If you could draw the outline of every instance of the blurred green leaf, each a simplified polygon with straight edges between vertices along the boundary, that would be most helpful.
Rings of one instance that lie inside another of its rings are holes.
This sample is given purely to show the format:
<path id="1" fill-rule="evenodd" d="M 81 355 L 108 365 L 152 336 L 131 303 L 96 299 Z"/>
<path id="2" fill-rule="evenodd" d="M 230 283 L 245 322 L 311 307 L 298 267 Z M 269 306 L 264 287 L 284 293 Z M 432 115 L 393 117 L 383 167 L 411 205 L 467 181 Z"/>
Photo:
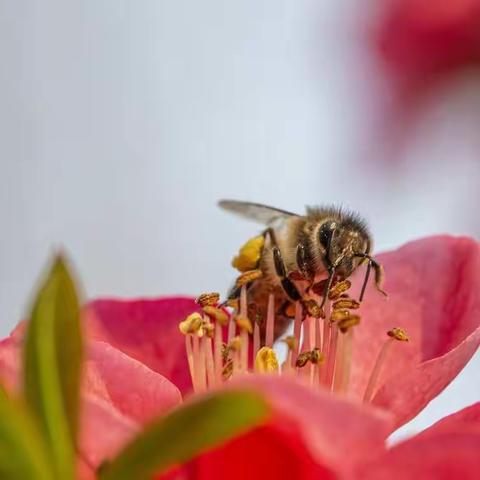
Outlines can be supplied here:
<path id="1" fill-rule="evenodd" d="M 0 387 L 0 479 L 5 480 L 52 480 L 52 474 L 44 440 L 40 434 L 36 424 L 29 415 L 23 404 L 8 397 L 2 387 Z"/>
<path id="2" fill-rule="evenodd" d="M 79 397 L 83 344 L 81 334 L 79 304 L 73 280 L 62 257 L 58 256 L 38 293 L 33 306 L 27 330 L 24 348 L 24 391 L 27 402 L 38 419 L 49 448 L 57 478 L 63 480 L 74 478 L 75 451 L 78 423 Z"/>
<path id="3" fill-rule="evenodd" d="M 212 395 L 197 402 L 182 406 L 169 415 L 150 424 L 109 463 L 105 465 L 100 474 L 101 480 L 146 480 L 170 467 L 187 461 L 210 448 L 220 444 L 260 423 L 268 415 L 268 407 L 262 398 L 251 392 L 227 392 Z"/>

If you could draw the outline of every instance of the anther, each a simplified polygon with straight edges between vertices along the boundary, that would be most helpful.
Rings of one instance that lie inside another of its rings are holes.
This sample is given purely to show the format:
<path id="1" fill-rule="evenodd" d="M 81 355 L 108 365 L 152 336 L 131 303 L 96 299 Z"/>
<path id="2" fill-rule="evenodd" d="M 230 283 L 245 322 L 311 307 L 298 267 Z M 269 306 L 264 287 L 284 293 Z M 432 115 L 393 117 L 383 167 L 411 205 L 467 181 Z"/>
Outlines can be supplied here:
<path id="1" fill-rule="evenodd" d="M 253 327 L 251 322 L 248 317 L 247 317 L 243 315 L 236 315 L 234 319 L 237 325 L 240 329 L 240 330 L 244 330 L 248 332 L 249 334 L 253 333 Z"/>
<path id="2" fill-rule="evenodd" d="M 240 336 L 235 336 L 230 342 L 227 347 L 228 347 L 230 351 L 239 351 L 241 347 L 242 341 Z"/>
<path id="3" fill-rule="evenodd" d="M 336 310 L 333 310 L 330 317 L 330 321 L 333 322 L 337 322 L 342 321 L 350 317 L 351 313 L 348 309 L 340 309 Z"/>
<path id="4" fill-rule="evenodd" d="M 339 330 L 343 333 L 345 333 L 351 328 L 359 324 L 360 322 L 360 316 L 358 315 L 349 315 L 349 316 L 345 318 L 342 320 L 338 321 L 337 325 Z"/>
<path id="5" fill-rule="evenodd" d="M 237 278 L 236 283 L 236 287 L 241 287 L 250 283 L 262 277 L 263 275 L 262 271 L 257 269 L 255 270 L 250 270 L 243 273 Z"/>
<path id="6" fill-rule="evenodd" d="M 184 321 L 180 322 L 179 327 L 180 331 L 185 335 L 190 335 L 196 334 L 199 336 L 203 336 L 202 326 L 204 322 L 203 317 L 198 313 L 196 312 L 189 315 Z"/>
<path id="7" fill-rule="evenodd" d="M 220 297 L 219 293 L 215 292 L 210 292 L 212 293 L 204 293 L 202 294 L 195 300 L 197 304 L 198 304 L 203 307 L 210 306 L 214 306 L 218 304 Z"/>
<path id="8" fill-rule="evenodd" d="M 310 351 L 306 351 L 299 354 L 296 361 L 296 367 L 301 368 L 302 368 L 309 362 L 311 353 Z"/>
<path id="9" fill-rule="evenodd" d="M 395 327 L 388 331 L 387 334 L 390 337 L 395 339 L 399 341 L 404 341 L 408 342 L 409 338 L 405 331 L 401 328 Z"/>
<path id="10" fill-rule="evenodd" d="M 255 359 L 255 371 L 262 373 L 274 373 L 278 372 L 279 368 L 278 360 L 274 351 L 272 348 L 264 346 L 258 352 Z"/>
<path id="11" fill-rule="evenodd" d="M 230 298 L 232 299 L 228 299 L 225 303 L 225 306 L 227 306 L 235 310 L 238 310 L 239 308 L 239 299 L 237 298 Z"/>
<path id="12" fill-rule="evenodd" d="M 338 298 L 345 292 L 349 290 L 351 286 L 351 282 L 348 280 L 344 280 L 335 284 L 330 290 L 328 296 L 329 299 L 334 300 Z"/>
<path id="13" fill-rule="evenodd" d="M 316 318 L 325 318 L 325 313 L 323 309 L 315 300 L 311 299 L 310 299 L 303 302 L 303 307 L 304 305 L 305 309 L 309 316 Z"/>
<path id="14" fill-rule="evenodd" d="M 315 365 L 323 363 L 325 361 L 325 357 L 324 356 L 321 352 L 319 348 L 314 348 L 310 353 L 310 362 Z"/>
<path id="15" fill-rule="evenodd" d="M 208 305 L 203 307 L 203 312 L 210 317 L 211 320 L 216 322 L 223 326 L 227 325 L 229 320 L 229 316 L 223 309 L 216 307 Z"/>
<path id="16" fill-rule="evenodd" d="M 357 309 L 360 307 L 360 303 L 358 301 L 348 297 L 341 297 L 333 303 L 332 307 L 334 310 L 343 309 Z"/>

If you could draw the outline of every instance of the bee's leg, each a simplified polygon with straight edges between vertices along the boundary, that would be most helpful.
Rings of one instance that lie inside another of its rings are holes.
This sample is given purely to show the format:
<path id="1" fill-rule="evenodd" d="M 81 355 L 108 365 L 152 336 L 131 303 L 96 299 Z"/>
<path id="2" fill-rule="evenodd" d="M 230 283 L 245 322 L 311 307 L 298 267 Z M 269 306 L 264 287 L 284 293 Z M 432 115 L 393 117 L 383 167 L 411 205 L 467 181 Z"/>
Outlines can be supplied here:
<path id="1" fill-rule="evenodd" d="M 287 275 L 285 266 L 280 250 L 277 245 L 272 248 L 273 257 L 276 273 L 280 279 L 281 286 L 286 294 L 292 301 L 296 301 L 301 300 L 301 296 L 297 288 L 290 278 L 289 279 Z"/>
<path id="2" fill-rule="evenodd" d="M 300 272 L 303 277 L 309 284 L 307 288 L 307 291 L 313 286 L 314 282 L 314 275 L 307 257 L 307 251 L 304 244 L 298 243 L 296 251 L 296 261 Z"/>

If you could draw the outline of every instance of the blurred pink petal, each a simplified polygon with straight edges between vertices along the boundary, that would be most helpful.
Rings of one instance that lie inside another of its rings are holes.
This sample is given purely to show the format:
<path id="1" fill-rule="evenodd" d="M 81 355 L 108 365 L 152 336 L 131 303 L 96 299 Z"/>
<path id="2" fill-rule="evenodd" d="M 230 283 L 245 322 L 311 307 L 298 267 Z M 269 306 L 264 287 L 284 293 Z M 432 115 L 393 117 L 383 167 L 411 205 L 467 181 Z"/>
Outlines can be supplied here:
<path id="1" fill-rule="evenodd" d="M 159 374 L 151 370 L 146 366 L 104 342 L 93 341 L 88 344 L 88 355 L 86 364 L 85 389 L 105 398 L 123 414 L 140 422 L 144 422 L 154 417 L 164 414 L 173 407 L 181 403 L 182 399 L 180 392 L 174 384 Z"/>
<path id="2" fill-rule="evenodd" d="M 105 459 L 112 458 L 119 450 L 139 429 L 139 424 L 123 415 L 110 404 L 104 400 L 96 396 L 89 394 L 83 395 L 80 438 L 80 456 L 89 466 L 97 468 Z"/>
<path id="3" fill-rule="evenodd" d="M 243 479 L 287 478 L 291 479 L 336 478 L 340 474 L 348 474 L 358 465 L 378 454 L 383 449 L 384 441 L 391 428 L 391 417 L 386 413 L 366 405 L 353 403 L 320 390 L 313 389 L 293 379 L 269 376 L 253 376 L 238 379 L 226 388 L 250 387 L 264 395 L 273 410 L 273 417 L 268 423 L 201 456 L 195 462 L 196 479 Z"/>
<path id="4" fill-rule="evenodd" d="M 478 403 L 441 421 L 421 434 L 393 447 L 371 464 L 362 467 L 358 480 L 366 479 L 371 480 L 389 479 L 396 480 L 450 480 L 454 479 L 471 480 L 478 479 L 480 470 L 480 409 Z"/>
<path id="5" fill-rule="evenodd" d="M 187 315 L 199 309 L 192 298 L 174 297 L 172 298 L 128 301 L 103 299 L 92 302 L 86 307 L 86 320 L 89 337 L 103 341 L 122 351 L 170 380 L 184 393 L 189 392 L 192 388 L 185 351 L 185 340 L 183 335 L 179 332 L 178 325 Z"/>
<path id="6" fill-rule="evenodd" d="M 393 327 L 403 327 L 410 335 L 410 343 L 394 343 L 381 373 L 373 403 L 396 413 L 396 427 L 411 419 L 450 383 L 466 364 L 480 344 L 480 251 L 478 243 L 471 239 L 459 237 L 437 236 L 411 242 L 395 251 L 379 255 L 378 260 L 385 266 L 386 276 L 385 290 L 390 294 L 388 300 L 383 300 L 371 289 L 361 307 L 362 323 L 355 331 L 355 346 L 352 365 L 352 388 L 355 395 L 362 396 L 377 355 L 386 338 L 384 331 Z"/>

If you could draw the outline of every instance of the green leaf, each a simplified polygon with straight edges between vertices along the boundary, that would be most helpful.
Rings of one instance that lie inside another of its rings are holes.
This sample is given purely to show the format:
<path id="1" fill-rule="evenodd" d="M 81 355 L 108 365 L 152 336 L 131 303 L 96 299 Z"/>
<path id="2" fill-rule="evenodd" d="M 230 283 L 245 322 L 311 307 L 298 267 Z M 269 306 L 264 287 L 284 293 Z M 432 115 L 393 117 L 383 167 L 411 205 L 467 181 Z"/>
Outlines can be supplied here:
<path id="1" fill-rule="evenodd" d="M 35 423 L 22 404 L 18 401 L 16 402 L 8 397 L 2 387 L 0 387 L 0 479 L 5 480 L 51 480 L 52 474 L 45 444 Z"/>
<path id="2" fill-rule="evenodd" d="M 48 445 L 57 479 L 66 480 L 74 478 L 75 450 L 78 425 L 79 396 L 83 346 L 81 334 L 79 304 L 73 280 L 62 257 L 58 256 L 39 291 L 34 302 L 27 330 L 24 348 L 24 391 L 27 402 L 38 420 Z"/>
<path id="3" fill-rule="evenodd" d="M 170 467 L 187 461 L 199 454 L 230 439 L 260 423 L 268 415 L 268 408 L 263 399 L 253 392 L 236 392 L 228 391 L 209 396 L 200 401 L 182 406 L 169 415 L 150 424 L 114 459 L 102 468 L 100 474 L 101 480 L 146 480 Z"/>

